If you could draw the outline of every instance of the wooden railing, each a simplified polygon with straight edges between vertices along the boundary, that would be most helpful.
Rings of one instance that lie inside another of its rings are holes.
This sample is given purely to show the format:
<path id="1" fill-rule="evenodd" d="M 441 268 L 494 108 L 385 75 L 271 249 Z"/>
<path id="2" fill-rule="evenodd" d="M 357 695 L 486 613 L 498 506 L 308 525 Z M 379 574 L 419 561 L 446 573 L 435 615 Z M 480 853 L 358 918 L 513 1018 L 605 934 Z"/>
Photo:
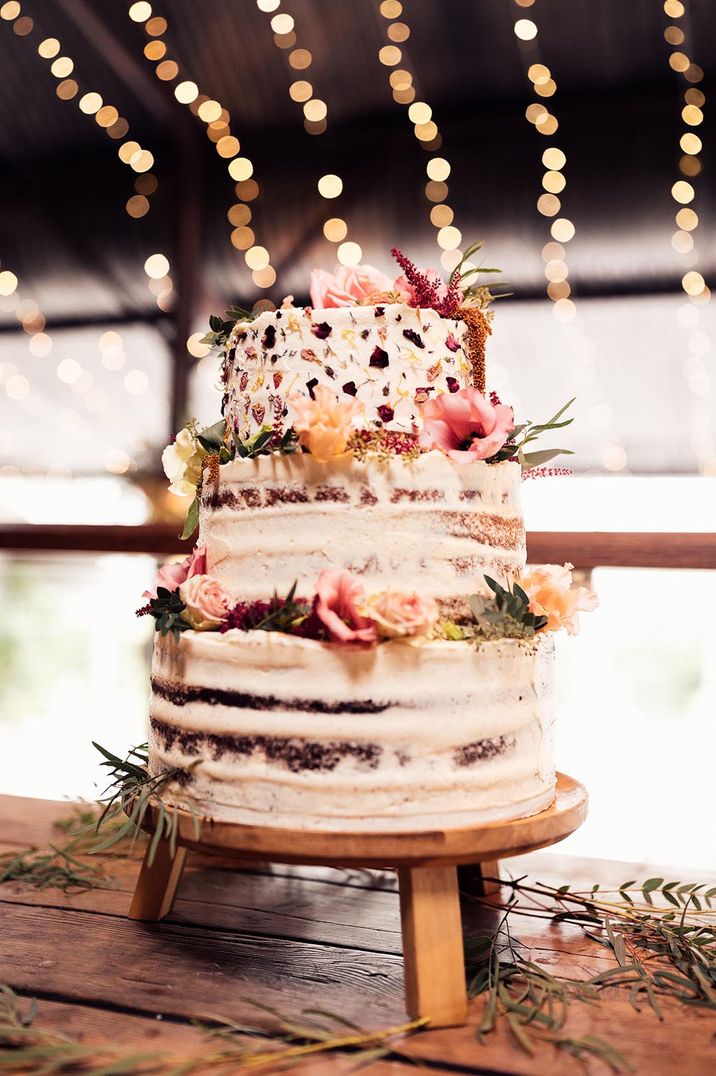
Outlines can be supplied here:
<path id="1" fill-rule="evenodd" d="M 570 560 L 577 568 L 586 569 L 609 566 L 667 568 L 716 569 L 716 533 L 638 532 L 564 532 L 531 531 L 527 538 L 529 560 L 533 563 L 563 563 Z M 189 547 L 177 537 L 179 524 L 153 523 L 139 526 L 38 525 L 14 524 L 0 526 L 0 549 L 27 552 L 93 552 L 168 555 Z"/>

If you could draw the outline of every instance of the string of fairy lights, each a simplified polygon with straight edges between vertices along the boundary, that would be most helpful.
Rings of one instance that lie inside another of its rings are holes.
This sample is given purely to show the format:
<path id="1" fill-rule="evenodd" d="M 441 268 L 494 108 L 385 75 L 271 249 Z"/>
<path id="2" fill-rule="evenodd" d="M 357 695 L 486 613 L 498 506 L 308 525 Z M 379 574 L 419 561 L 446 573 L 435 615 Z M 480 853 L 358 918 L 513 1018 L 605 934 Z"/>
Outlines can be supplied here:
<path id="1" fill-rule="evenodd" d="M 431 203 L 429 218 L 437 233 L 437 242 L 442 251 L 441 264 L 446 271 L 451 272 L 462 258 L 461 250 L 462 234 L 454 224 L 454 211 L 448 202 L 449 189 L 447 181 L 451 173 L 451 165 L 444 155 L 436 155 L 441 148 L 443 140 L 429 103 L 423 100 L 416 100 L 415 78 L 409 64 L 407 43 L 411 35 L 411 29 L 405 18 L 403 6 L 400 0 L 381 0 L 378 7 L 380 15 L 387 24 L 386 29 L 387 44 L 382 45 L 378 53 L 379 63 L 390 70 L 388 79 L 394 101 L 407 109 L 408 117 L 413 126 L 414 136 L 420 145 L 430 156 L 426 166 L 427 181 L 424 190 L 426 199 Z"/>
<path id="2" fill-rule="evenodd" d="M 299 46 L 295 18 L 288 13 L 280 11 L 281 0 L 256 0 L 257 6 L 262 13 L 269 15 L 274 44 L 285 55 L 291 80 L 289 86 L 289 97 L 302 108 L 304 129 L 312 136 L 322 135 L 328 128 L 328 104 L 314 93 L 314 85 L 307 79 L 314 59 L 310 50 Z M 347 266 L 355 266 L 361 262 L 363 254 L 362 249 L 358 243 L 348 238 L 348 225 L 343 216 L 329 216 L 324 221 L 322 227 L 324 237 L 330 242 L 338 244 L 336 253 L 338 262 Z M 343 179 L 335 173 L 326 173 L 319 178 L 316 185 L 319 196 L 327 202 L 333 202 L 343 194 Z"/>
<path id="3" fill-rule="evenodd" d="M 50 63 L 50 74 L 58 80 L 55 92 L 60 101 L 76 101 L 80 112 L 90 118 L 111 139 L 119 141 L 118 159 L 136 174 L 134 192 L 125 205 L 128 216 L 138 218 L 146 215 L 150 208 L 149 198 L 157 190 L 158 182 L 150 170 L 154 165 L 154 155 L 138 142 L 127 138 L 130 123 L 94 89 L 81 94 L 74 61 L 57 37 L 42 37 L 36 48 L 37 57 Z M 75 403 L 73 409 L 61 408 L 53 417 L 58 427 L 69 433 L 80 414 L 79 405 L 90 416 L 104 415 L 113 408 L 111 397 L 96 385 L 92 374 L 73 356 L 58 359 L 55 371 L 57 381 L 73 395 Z M 33 298 L 19 298 L 20 281 L 13 269 L 1 268 L 0 273 L 0 302 L 7 311 L 11 310 L 29 338 L 28 349 L 33 359 L 47 359 L 54 349 L 55 339 L 46 329 L 46 318 Z M 31 372 L 26 366 L 22 371 L 10 360 L 0 363 L 0 383 L 9 399 L 33 404 Z M 35 33 L 35 20 L 24 12 L 19 0 L 9 0 L 0 6 L 0 20 L 10 24 L 13 33 L 18 37 L 30 40 Z M 127 362 L 122 337 L 112 330 L 100 334 L 99 347 L 101 362 L 109 371 L 122 371 Z M 152 286 L 151 268 L 157 267 L 157 258 L 163 258 L 161 286 L 154 290 L 160 309 L 169 309 L 172 285 L 168 273 L 168 262 L 163 255 L 152 255 L 146 260 L 145 267 Z M 123 373 L 121 385 L 130 396 L 137 396 L 149 390 L 149 379 L 144 370 L 131 368 Z M 118 474 L 125 473 L 131 465 L 130 457 L 121 448 L 108 451 L 105 464 L 108 471 Z"/>
<path id="4" fill-rule="evenodd" d="M 254 176 L 254 162 L 241 151 L 241 143 L 232 127 L 232 120 L 229 110 L 219 101 L 202 92 L 195 81 L 185 77 L 179 61 L 169 55 L 167 44 L 165 40 L 169 27 L 167 18 L 153 13 L 152 5 L 146 0 L 130 3 L 127 16 L 134 22 L 142 25 L 149 39 L 143 48 L 145 58 L 154 64 L 154 75 L 162 82 L 174 84 L 174 97 L 181 104 L 186 106 L 205 124 L 207 137 L 214 145 L 217 155 L 227 163 L 227 171 L 234 184 L 236 202 L 230 206 L 227 216 L 231 229 L 230 240 L 235 249 L 243 251 L 245 261 L 256 287 L 264 289 L 272 287 L 277 278 L 268 247 L 256 243 L 250 204 L 259 196 L 259 185 Z M 190 339 L 190 354 L 204 354 L 196 338 Z"/>
<path id="5" fill-rule="evenodd" d="M 702 171 L 703 140 L 698 131 L 703 123 L 706 96 L 702 88 L 704 77 L 703 68 L 692 59 L 692 52 L 689 14 L 685 0 L 665 0 L 663 8 L 669 22 L 664 31 L 664 39 L 670 48 L 669 67 L 679 77 L 680 86 L 682 131 L 679 138 L 679 177 L 671 186 L 671 196 L 677 207 L 674 218 L 677 229 L 671 236 L 671 245 L 682 263 L 681 289 L 688 301 L 678 310 L 679 324 L 688 331 L 687 343 L 688 353 L 684 361 L 684 371 L 693 401 L 691 420 L 693 448 L 701 470 L 713 472 L 716 467 L 716 444 L 713 431 L 713 406 L 709 398 L 713 392 L 713 382 L 707 362 L 713 349 L 710 337 L 701 327 L 701 308 L 710 302 L 712 292 L 699 268 L 699 251 L 697 245 L 697 235 L 700 219 L 694 205 Z"/>
<path id="6" fill-rule="evenodd" d="M 551 220 L 549 241 L 544 244 L 542 251 L 547 294 L 553 304 L 555 319 L 565 324 L 574 318 L 576 310 L 569 278 L 567 259 L 567 246 L 575 234 L 575 225 L 571 219 L 561 214 L 567 183 L 564 171 L 567 160 L 566 153 L 557 145 L 551 144 L 542 151 L 541 160 L 545 170 L 542 177 L 542 192 L 537 199 L 536 207 L 541 216 Z M 535 0 L 514 0 L 516 18 L 513 28 L 533 94 L 540 99 L 528 104 L 525 115 L 540 137 L 551 138 L 558 131 L 559 123 L 551 100 L 557 92 L 557 82 L 551 70 L 542 60 L 539 47 L 539 33 L 534 11 L 529 11 L 530 17 L 525 17 L 525 10 L 534 8 Z"/>

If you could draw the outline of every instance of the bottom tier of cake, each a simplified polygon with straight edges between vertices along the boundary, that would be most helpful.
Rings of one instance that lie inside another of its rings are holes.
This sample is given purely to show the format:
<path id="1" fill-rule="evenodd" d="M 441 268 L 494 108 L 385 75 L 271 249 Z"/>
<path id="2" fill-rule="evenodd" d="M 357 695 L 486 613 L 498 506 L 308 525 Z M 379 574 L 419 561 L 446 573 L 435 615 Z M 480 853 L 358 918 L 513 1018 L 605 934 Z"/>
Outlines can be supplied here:
<path id="1" fill-rule="evenodd" d="M 224 634 L 185 631 L 178 640 L 157 637 L 152 668 L 150 772 L 178 771 L 161 793 L 165 802 L 218 820 L 304 830 L 397 832 L 461 827 L 530 815 L 547 808 L 555 794 L 555 765 L 552 732 L 553 643 L 550 637 L 473 643 L 437 641 L 415 646 L 396 641 L 371 647 L 327 644 L 276 633 L 230 631 Z"/>

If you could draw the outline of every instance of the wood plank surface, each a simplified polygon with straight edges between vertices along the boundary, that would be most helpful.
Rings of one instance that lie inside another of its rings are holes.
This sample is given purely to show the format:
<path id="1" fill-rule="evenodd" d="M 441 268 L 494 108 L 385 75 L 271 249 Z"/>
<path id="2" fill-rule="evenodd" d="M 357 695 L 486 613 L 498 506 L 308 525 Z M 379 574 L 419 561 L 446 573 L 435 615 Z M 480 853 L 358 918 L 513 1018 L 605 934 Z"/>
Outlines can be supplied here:
<path id="1" fill-rule="evenodd" d="M 175 1049 L 188 1057 L 197 1047 L 197 1033 L 185 1023 L 191 1016 L 217 1014 L 259 1027 L 271 1027 L 273 1018 L 255 1008 L 257 1000 L 295 1019 L 308 1005 L 328 1009 L 373 1030 L 404 1022 L 398 899 L 393 872 L 336 871 L 325 867 L 254 865 L 248 870 L 228 869 L 224 862 L 190 855 L 173 913 L 161 924 L 143 924 L 125 919 L 140 859 L 106 861 L 114 887 L 72 895 L 10 883 L 0 887 L 0 979 L 25 994 L 40 996 L 40 1026 L 55 1026 L 89 1041 L 112 1041 L 148 1049 Z M 595 1034 L 615 1044 L 644 1076 L 690 1076 L 716 1070 L 716 1027 L 711 1016 L 665 1003 L 666 1019 L 661 1023 L 648 1008 L 637 1014 L 618 990 L 611 989 L 598 1006 L 573 1005 L 569 1034 Z M 575 1058 L 544 1045 L 532 1059 L 503 1030 L 487 1036 L 484 1046 L 475 1035 L 484 1005 L 478 998 L 470 1004 L 468 1027 L 421 1032 L 400 1042 L 401 1054 L 432 1067 L 471 1072 L 565 1076 L 584 1070 L 592 1076 L 606 1076 L 606 1065 L 590 1060 L 582 1070 Z M 578 927 L 519 916 L 514 918 L 514 933 L 536 962 L 562 975 L 591 976 L 613 962 L 605 951 L 587 939 Z M 658 873 L 676 879 L 682 872 L 641 864 L 622 864 L 538 852 L 503 863 L 503 874 L 528 874 L 548 884 L 614 888 L 627 877 L 642 878 Z M 0 846 L 17 848 L 59 839 L 52 823 L 70 813 L 67 804 L 0 796 Z M 483 934 L 496 926 L 498 912 L 463 893 L 462 913 L 465 935 Z M 342 1054 L 300 1063 L 300 1073 L 347 1072 L 352 1060 Z M 382 1060 L 368 1067 L 377 1076 L 408 1073 L 407 1066 Z"/>

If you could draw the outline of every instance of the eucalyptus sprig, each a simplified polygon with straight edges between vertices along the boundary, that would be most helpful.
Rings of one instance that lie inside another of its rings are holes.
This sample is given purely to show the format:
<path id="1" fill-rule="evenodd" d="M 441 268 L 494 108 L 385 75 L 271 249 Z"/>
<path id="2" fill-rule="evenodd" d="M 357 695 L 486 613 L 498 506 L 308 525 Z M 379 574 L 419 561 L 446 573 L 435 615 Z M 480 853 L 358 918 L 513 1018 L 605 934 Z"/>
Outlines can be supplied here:
<path id="1" fill-rule="evenodd" d="M 563 454 L 573 454 L 572 450 L 562 448 L 548 449 L 526 452 L 525 447 L 538 439 L 543 432 L 565 428 L 573 422 L 573 418 L 562 418 L 575 401 L 575 396 L 559 409 L 557 413 L 545 422 L 540 424 L 524 423 L 515 426 L 508 439 L 500 450 L 485 462 L 491 464 L 517 458 L 523 471 L 542 466 L 557 456 Z"/>
<path id="2" fill-rule="evenodd" d="M 530 600 L 527 594 L 515 581 L 512 585 L 512 589 L 504 587 L 493 579 L 485 575 L 485 581 L 493 593 L 493 597 L 473 594 L 469 599 L 469 604 L 475 623 L 472 632 L 475 637 L 482 639 L 520 638 L 527 639 L 531 638 L 547 624 L 547 616 L 532 613 L 529 608 Z"/>
<path id="3" fill-rule="evenodd" d="M 123 759 L 93 741 L 93 745 L 105 759 L 101 765 L 108 770 L 112 779 L 99 801 L 103 809 L 96 826 L 97 833 L 110 821 L 116 822 L 108 834 L 89 850 L 94 853 L 103 852 L 125 840 L 135 841 L 142 831 L 142 824 L 151 805 L 156 812 L 149 848 L 148 863 L 152 863 L 161 839 L 168 839 L 172 855 L 176 848 L 179 820 L 178 812 L 166 808 L 160 793 L 170 781 L 183 778 L 187 771 L 176 768 L 153 775 L 149 773 L 148 743 L 133 747 Z M 198 816 L 194 815 L 194 827 L 197 838 L 200 828 Z"/>
<path id="4" fill-rule="evenodd" d="M 471 996 L 486 995 L 478 1037 L 484 1038 L 504 1018 L 518 1046 L 533 1054 L 540 1041 L 547 1041 L 577 1057 L 598 1056 L 616 1072 L 633 1071 L 629 1061 L 606 1041 L 591 1035 L 576 1040 L 565 1032 L 571 1001 L 594 1004 L 606 988 L 623 988 L 636 1012 L 643 1001 L 663 1020 L 663 998 L 716 1013 L 716 927 L 710 920 L 716 913 L 716 886 L 708 888 L 706 883 L 667 882 L 662 878 L 623 882 L 615 891 L 602 890 L 598 883 L 586 891 L 574 890 L 567 884 L 555 887 L 538 882 L 530 884 L 523 878 L 499 880 L 502 887 L 512 890 L 504 904 L 495 896 L 469 898 L 504 913 L 495 933 L 471 939 L 465 944 Z M 520 915 L 546 920 L 555 925 L 567 922 L 582 929 L 586 937 L 607 949 L 615 963 L 586 980 L 551 974 L 522 955 L 523 946 L 513 938 L 511 923 Z M 666 907 L 653 904 L 658 895 L 668 903 Z"/>

